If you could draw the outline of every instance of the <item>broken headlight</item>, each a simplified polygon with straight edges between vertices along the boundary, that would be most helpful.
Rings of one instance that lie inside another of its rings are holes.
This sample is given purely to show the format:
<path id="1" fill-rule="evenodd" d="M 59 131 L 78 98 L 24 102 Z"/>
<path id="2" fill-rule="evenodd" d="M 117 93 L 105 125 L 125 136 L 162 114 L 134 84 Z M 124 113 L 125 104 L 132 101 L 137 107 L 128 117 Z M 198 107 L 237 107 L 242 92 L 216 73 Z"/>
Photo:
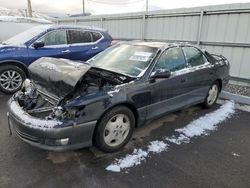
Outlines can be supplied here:
<path id="1" fill-rule="evenodd" d="M 25 80 L 22 85 L 21 92 L 25 95 L 30 96 L 28 97 L 32 98 L 36 97 L 36 91 L 35 87 L 31 81 L 30 79 L 25 79 Z"/>
<path id="2" fill-rule="evenodd" d="M 19 104 L 27 110 L 31 109 L 35 106 L 37 99 L 37 93 L 35 88 L 32 82 L 28 79 L 26 79 L 23 83 L 21 90 L 17 95 L 16 97 L 17 97 Z"/>
<path id="3" fill-rule="evenodd" d="M 51 119 L 55 118 L 61 120 L 72 120 L 76 118 L 77 110 L 73 109 L 64 109 L 64 108 L 60 106 L 55 106 L 53 110 L 49 117 L 49 119 Z"/>

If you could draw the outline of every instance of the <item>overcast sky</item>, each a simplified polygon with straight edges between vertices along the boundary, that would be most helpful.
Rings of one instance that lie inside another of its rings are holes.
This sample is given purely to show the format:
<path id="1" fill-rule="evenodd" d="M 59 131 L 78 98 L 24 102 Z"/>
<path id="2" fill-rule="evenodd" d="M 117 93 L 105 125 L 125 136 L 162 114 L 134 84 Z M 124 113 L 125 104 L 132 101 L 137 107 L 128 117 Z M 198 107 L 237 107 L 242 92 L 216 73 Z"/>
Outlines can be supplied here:
<path id="1" fill-rule="evenodd" d="M 145 0 L 85 0 L 86 12 L 90 12 L 93 14 L 106 14 L 128 12 L 141 11 L 145 9 Z M 32 6 L 34 11 L 46 13 L 73 14 L 81 13 L 82 9 L 82 0 L 32 0 Z M 176 8 L 191 7 L 207 5 L 220 4 L 239 3 L 250 2 L 250 0 L 149 0 L 149 9 L 151 10 Z M 27 0 L 0 0 L 0 7 L 26 9 Z M 97 3 L 101 1 L 103 3 Z"/>

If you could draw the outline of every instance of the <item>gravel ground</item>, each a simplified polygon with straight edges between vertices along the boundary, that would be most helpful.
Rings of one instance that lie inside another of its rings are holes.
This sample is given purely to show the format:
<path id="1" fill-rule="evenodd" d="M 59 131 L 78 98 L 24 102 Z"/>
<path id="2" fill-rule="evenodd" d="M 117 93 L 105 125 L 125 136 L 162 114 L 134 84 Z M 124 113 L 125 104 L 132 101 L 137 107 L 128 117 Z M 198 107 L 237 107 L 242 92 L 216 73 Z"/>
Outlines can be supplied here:
<path id="1" fill-rule="evenodd" d="M 233 84 L 229 84 L 223 89 L 226 91 L 231 93 L 236 94 L 247 96 L 249 96 L 250 98 L 250 87 L 248 86 L 242 86 Z"/>

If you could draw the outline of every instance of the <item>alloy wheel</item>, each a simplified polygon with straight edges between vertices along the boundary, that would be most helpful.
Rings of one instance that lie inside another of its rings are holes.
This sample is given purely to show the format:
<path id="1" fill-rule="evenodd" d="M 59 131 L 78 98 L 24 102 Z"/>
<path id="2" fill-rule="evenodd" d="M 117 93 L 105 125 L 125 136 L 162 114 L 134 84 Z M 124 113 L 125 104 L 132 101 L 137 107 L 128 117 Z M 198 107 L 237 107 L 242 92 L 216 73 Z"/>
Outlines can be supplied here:
<path id="1" fill-rule="evenodd" d="M 21 76 L 17 71 L 13 70 L 8 70 L 4 72 L 0 75 L 0 83 L 1 87 L 5 89 L 5 90 L 12 91 L 16 90 L 17 89 L 21 86 L 22 82 L 23 81 Z"/>

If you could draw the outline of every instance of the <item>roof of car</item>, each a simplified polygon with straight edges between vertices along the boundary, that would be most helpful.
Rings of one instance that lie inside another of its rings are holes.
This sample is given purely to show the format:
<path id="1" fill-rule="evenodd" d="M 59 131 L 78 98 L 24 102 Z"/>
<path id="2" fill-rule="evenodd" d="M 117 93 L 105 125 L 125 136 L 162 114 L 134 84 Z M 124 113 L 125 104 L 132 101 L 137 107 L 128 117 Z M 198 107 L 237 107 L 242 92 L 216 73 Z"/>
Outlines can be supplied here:
<path id="1" fill-rule="evenodd" d="M 102 28 L 90 26 L 86 26 L 72 25 L 48 25 L 48 28 L 51 29 L 84 29 L 98 31 L 105 32 L 108 31 Z"/>
<path id="2" fill-rule="evenodd" d="M 191 45 L 192 47 L 192 44 L 180 42 L 151 42 L 139 41 L 135 40 L 137 41 L 131 41 L 127 42 L 127 43 L 135 45 L 148 46 L 148 47 L 161 48 L 165 48 L 171 46 L 187 45 Z"/>

